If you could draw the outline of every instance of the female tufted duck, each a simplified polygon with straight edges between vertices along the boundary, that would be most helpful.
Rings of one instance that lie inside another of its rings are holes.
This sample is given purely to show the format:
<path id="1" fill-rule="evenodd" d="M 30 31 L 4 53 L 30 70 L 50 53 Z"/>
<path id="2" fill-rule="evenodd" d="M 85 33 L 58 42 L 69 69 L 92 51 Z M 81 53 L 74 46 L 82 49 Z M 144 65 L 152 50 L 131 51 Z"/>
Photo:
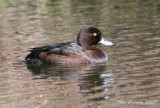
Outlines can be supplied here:
<path id="1" fill-rule="evenodd" d="M 107 63 L 108 61 L 108 57 L 106 53 L 102 50 L 95 47 L 98 43 L 101 43 L 109 46 L 114 45 L 112 42 L 106 40 L 101 36 L 101 32 L 100 31 L 97 27 L 93 26 L 85 26 L 80 29 L 77 39 L 77 43 L 69 42 L 65 43 L 53 44 L 45 46 L 32 48 L 30 51 L 30 54 L 26 56 L 25 61 L 28 62 L 35 63 L 54 64 L 79 64 L 100 63 Z"/>

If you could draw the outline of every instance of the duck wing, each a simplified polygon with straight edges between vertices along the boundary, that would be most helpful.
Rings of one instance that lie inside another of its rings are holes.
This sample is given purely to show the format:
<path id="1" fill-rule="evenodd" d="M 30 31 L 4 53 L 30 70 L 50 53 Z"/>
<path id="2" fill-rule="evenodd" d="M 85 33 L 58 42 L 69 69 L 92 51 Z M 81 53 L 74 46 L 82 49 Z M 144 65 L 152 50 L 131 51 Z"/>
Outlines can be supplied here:
<path id="1" fill-rule="evenodd" d="M 30 50 L 30 54 L 26 56 L 25 60 L 29 59 L 29 60 L 37 58 L 39 58 L 40 53 L 43 52 L 47 52 L 47 54 L 53 54 L 62 55 L 69 56 L 76 55 L 82 52 L 83 50 L 83 48 L 76 43 L 70 42 L 65 43 L 53 44 L 50 45 L 38 47 L 32 48 Z"/>
<path id="2" fill-rule="evenodd" d="M 55 47 L 48 51 L 47 54 L 53 54 L 62 55 L 69 56 L 76 55 L 82 52 L 83 50 L 83 48 L 76 43 L 69 42 L 67 43 L 59 44 Z"/>

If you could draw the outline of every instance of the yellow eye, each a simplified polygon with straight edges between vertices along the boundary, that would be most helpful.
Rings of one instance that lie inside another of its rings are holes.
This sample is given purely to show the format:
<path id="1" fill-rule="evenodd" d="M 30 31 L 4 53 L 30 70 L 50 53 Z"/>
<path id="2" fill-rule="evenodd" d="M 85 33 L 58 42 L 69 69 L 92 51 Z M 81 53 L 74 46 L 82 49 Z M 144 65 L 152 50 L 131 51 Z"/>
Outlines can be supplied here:
<path id="1" fill-rule="evenodd" d="M 97 33 L 93 33 L 93 36 L 97 36 Z"/>

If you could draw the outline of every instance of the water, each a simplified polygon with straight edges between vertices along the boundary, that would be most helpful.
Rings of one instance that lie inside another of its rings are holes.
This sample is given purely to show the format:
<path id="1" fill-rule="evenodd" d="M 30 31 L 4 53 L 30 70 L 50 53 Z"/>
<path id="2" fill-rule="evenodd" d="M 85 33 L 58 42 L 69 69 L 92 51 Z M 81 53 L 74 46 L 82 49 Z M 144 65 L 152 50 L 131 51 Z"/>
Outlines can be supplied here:
<path id="1" fill-rule="evenodd" d="M 0 108 L 54 108 L 86 108 L 90 107 L 92 108 L 121 107 L 125 108 L 144 107 L 151 107 L 158 108 L 160 105 L 160 38 L 160 1 L 158 0 L 87 0 L 30 0 L 1 0 L 0 3 L 0 70 Z M 104 65 L 53 66 L 43 66 L 26 65 L 23 61 L 25 57 L 28 53 L 27 49 L 34 47 L 54 43 L 74 41 L 80 28 L 85 25 L 95 25 L 102 31 L 103 37 L 113 42 L 117 45 L 111 47 L 101 46 L 100 48 L 106 51 L 109 57 L 109 62 L 108 66 Z"/>

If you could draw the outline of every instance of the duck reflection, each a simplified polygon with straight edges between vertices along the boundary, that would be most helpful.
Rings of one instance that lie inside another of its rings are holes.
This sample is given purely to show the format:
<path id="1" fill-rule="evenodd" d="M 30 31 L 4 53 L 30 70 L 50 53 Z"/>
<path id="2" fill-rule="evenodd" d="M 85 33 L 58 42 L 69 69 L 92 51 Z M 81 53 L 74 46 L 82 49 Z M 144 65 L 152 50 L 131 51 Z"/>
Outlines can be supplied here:
<path id="1" fill-rule="evenodd" d="M 113 88 L 104 88 L 104 85 L 106 85 L 109 83 L 113 83 L 114 81 L 114 80 L 111 73 L 106 73 L 107 64 L 101 64 L 95 65 L 91 64 L 79 65 L 65 65 L 67 66 L 61 65 L 39 65 L 27 64 L 27 67 L 33 74 L 38 75 L 45 75 L 45 77 L 43 76 L 42 78 L 53 77 L 53 78 L 58 76 L 60 79 L 61 80 L 74 80 L 75 84 L 76 82 L 78 86 L 79 84 L 80 90 L 80 92 L 84 94 L 85 95 L 98 93 L 105 92 L 113 90 Z M 110 97 L 108 96 L 103 96 L 99 98 L 98 99 L 107 99 Z M 94 89 L 97 88 L 99 89 Z M 97 101 L 97 97 L 96 99 Z"/>

